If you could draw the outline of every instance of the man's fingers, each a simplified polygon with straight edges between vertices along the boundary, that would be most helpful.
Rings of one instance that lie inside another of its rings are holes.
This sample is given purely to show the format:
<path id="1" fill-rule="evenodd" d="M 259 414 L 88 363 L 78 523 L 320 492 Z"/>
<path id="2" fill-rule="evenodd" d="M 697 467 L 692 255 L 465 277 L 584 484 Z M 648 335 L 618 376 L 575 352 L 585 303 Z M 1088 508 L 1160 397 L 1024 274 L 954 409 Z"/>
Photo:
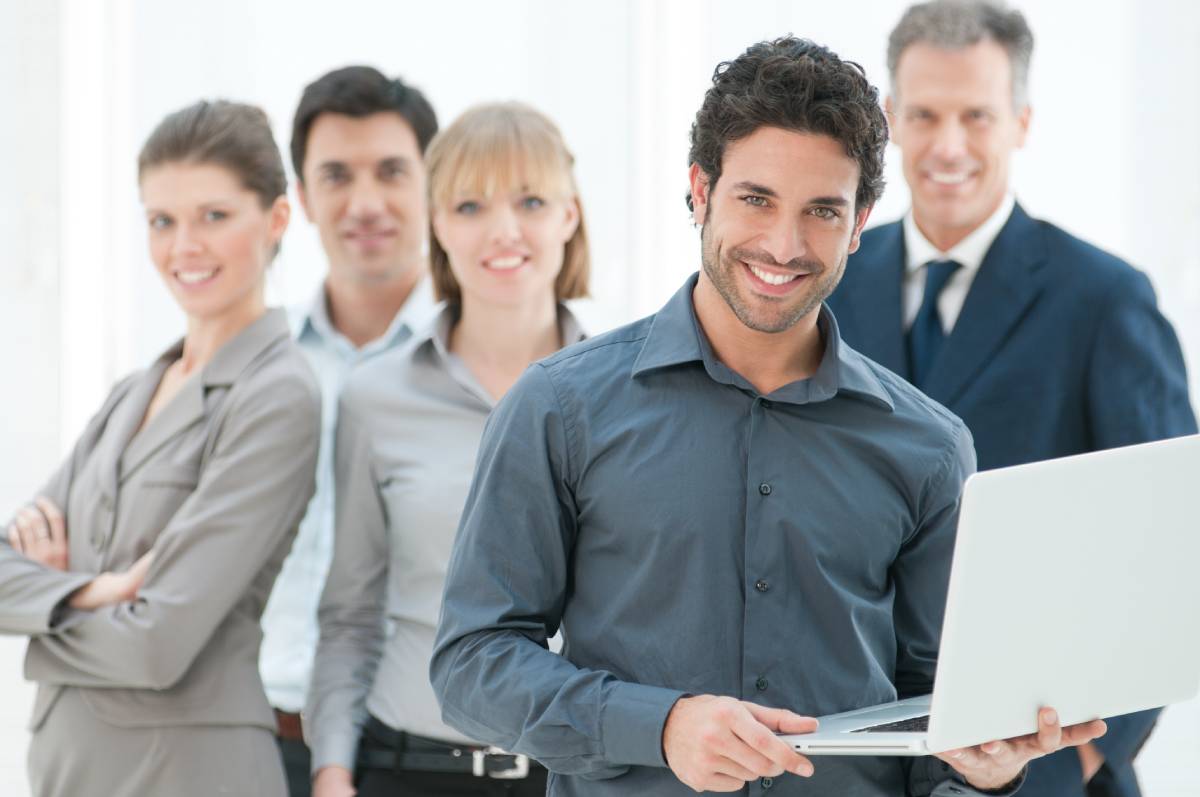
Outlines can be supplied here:
<path id="1" fill-rule="evenodd" d="M 758 720 L 761 711 L 784 711 L 768 709 L 745 702 L 747 711 L 733 723 L 732 729 L 735 735 L 750 748 L 770 760 L 771 769 L 762 771 L 761 775 L 776 775 L 786 771 L 805 776 L 812 775 L 812 765 L 806 758 L 795 751 L 788 743 L 776 736 L 772 727 Z M 776 724 L 779 718 L 775 717 Z"/>
<path id="2" fill-rule="evenodd" d="M 1059 723 L 1057 712 L 1050 708 L 1044 708 L 1039 711 L 1039 726 L 1036 740 L 1037 746 L 1045 755 L 1057 751 L 1062 745 L 1062 729 Z"/>
<path id="3" fill-rule="evenodd" d="M 774 732 L 791 734 L 816 732 L 819 722 L 814 718 L 800 715 L 786 709 L 765 707 L 753 703 L 745 702 L 746 707 L 756 720 Z"/>
<path id="4" fill-rule="evenodd" d="M 1078 746 L 1089 742 L 1104 735 L 1107 730 L 1107 724 L 1102 720 L 1094 720 L 1089 722 L 1073 725 L 1062 729 L 1062 745 L 1067 746 Z"/>
<path id="5" fill-rule="evenodd" d="M 65 518 L 57 506 L 47 498 L 39 495 L 35 500 L 35 504 L 47 522 L 50 538 L 56 542 L 62 542 L 66 540 L 66 523 Z"/>
<path id="6" fill-rule="evenodd" d="M 765 775 L 775 775 L 782 774 L 782 770 L 764 771 L 758 767 L 748 767 L 737 758 L 729 756 L 717 756 L 712 763 L 712 772 L 738 779 L 742 783 L 753 781 Z M 769 769 L 773 766 L 768 760 L 762 759 L 763 765 Z"/>
<path id="7" fill-rule="evenodd" d="M 945 761 L 958 770 L 971 769 L 976 769 L 985 765 L 986 759 L 984 754 L 976 748 L 960 748 L 962 749 L 950 750 L 936 756 Z"/>

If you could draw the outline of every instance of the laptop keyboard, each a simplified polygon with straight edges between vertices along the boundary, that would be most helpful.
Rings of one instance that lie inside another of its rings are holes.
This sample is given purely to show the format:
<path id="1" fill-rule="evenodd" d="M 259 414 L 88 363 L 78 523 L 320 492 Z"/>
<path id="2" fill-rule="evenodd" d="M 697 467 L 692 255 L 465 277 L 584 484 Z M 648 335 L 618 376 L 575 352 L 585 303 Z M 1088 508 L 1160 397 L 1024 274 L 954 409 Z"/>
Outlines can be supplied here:
<path id="1" fill-rule="evenodd" d="M 876 725 L 855 730 L 854 733 L 873 732 L 924 732 L 928 730 L 929 715 L 924 715 L 899 721 Z"/>

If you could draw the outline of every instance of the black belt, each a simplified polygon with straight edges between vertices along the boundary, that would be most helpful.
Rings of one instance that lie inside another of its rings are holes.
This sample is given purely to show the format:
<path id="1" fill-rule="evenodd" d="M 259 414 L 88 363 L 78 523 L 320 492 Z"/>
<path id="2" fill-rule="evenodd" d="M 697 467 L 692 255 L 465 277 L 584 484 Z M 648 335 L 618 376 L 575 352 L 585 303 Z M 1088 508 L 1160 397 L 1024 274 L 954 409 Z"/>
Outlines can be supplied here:
<path id="1" fill-rule="evenodd" d="M 498 748 L 455 744 L 413 735 L 392 728 L 373 716 L 368 716 L 364 736 L 357 755 L 357 767 L 384 770 L 466 774 L 497 779 L 522 779 L 529 775 L 531 766 L 539 767 L 526 756 L 508 753 Z"/>

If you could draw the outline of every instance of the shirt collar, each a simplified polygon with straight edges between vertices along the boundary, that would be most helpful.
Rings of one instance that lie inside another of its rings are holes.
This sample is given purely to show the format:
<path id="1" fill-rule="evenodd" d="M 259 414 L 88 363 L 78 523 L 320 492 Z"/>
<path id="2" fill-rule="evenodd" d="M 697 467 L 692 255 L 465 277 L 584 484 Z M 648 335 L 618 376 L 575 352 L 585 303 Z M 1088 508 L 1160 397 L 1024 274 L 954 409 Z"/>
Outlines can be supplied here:
<path id="1" fill-rule="evenodd" d="M 460 308 L 457 304 L 440 303 L 436 305 L 429 321 L 414 333 L 410 348 L 411 356 L 416 357 L 423 353 L 432 349 L 443 362 L 448 362 L 450 354 L 449 345 L 450 334 L 459 316 Z M 559 303 L 557 307 L 558 321 L 564 348 L 584 340 L 587 336 L 577 318 L 565 304 Z"/>
<path id="2" fill-rule="evenodd" d="M 435 315 L 439 305 L 435 302 L 430 277 L 424 276 L 417 282 L 409 296 L 383 334 L 361 348 L 364 353 L 377 349 L 389 347 L 427 325 Z M 307 310 L 291 315 L 291 329 L 295 338 L 300 339 L 307 335 L 315 335 L 327 342 L 335 341 L 354 350 L 353 345 L 333 325 L 328 313 L 328 306 L 325 283 L 321 282 Z"/>
<path id="3" fill-rule="evenodd" d="M 205 387 L 231 385 L 253 360 L 273 344 L 289 336 L 290 330 L 287 316 L 284 310 L 276 308 L 268 310 L 261 316 L 220 347 L 202 371 L 201 380 Z M 170 363 L 182 356 L 184 342 L 181 338 L 159 358 L 159 362 Z"/>
<path id="4" fill-rule="evenodd" d="M 654 317 L 631 374 L 635 378 L 648 372 L 685 363 L 700 362 L 715 381 L 754 391 L 747 381 L 717 360 L 695 316 L 693 294 L 699 275 L 694 273 Z M 864 357 L 843 343 L 834 314 L 823 304 L 817 320 L 825 346 L 820 365 L 811 377 L 781 387 L 770 395 L 770 399 L 799 404 L 828 400 L 840 393 L 853 394 L 891 410 L 895 408 L 890 396 Z"/>
<path id="5" fill-rule="evenodd" d="M 1012 213 L 1015 206 L 1015 197 L 1011 193 L 1006 195 L 998 208 L 983 223 L 947 252 L 942 252 L 927 239 L 917 226 L 911 209 L 903 218 L 906 256 L 906 271 L 912 274 L 930 261 L 951 260 L 959 263 L 964 271 L 972 272 L 978 270 L 985 256 Z"/>

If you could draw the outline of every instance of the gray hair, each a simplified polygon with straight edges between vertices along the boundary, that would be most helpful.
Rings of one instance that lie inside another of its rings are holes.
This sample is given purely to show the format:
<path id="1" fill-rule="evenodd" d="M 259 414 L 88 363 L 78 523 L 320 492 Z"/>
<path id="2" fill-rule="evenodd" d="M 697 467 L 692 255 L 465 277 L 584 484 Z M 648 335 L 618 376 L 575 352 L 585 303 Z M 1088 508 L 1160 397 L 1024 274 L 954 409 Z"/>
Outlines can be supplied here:
<path id="1" fill-rule="evenodd" d="M 909 8 L 889 36 L 887 59 L 894 94 L 897 69 L 901 55 L 906 48 L 916 43 L 927 43 L 943 49 L 959 49 L 971 46 L 985 39 L 993 40 L 1006 51 L 1011 65 L 1013 105 L 1018 111 L 1028 103 L 1029 70 L 1034 41 L 1032 33 L 1023 15 L 1018 11 L 993 0 L 932 0 Z"/>

